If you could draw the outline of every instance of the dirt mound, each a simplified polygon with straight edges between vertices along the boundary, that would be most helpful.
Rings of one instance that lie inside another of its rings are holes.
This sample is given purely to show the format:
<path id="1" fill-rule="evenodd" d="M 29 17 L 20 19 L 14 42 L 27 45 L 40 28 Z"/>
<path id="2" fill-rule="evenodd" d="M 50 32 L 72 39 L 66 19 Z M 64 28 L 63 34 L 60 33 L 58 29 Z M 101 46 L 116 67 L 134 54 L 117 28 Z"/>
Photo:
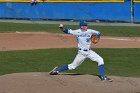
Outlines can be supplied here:
<path id="1" fill-rule="evenodd" d="M 102 81 L 97 77 L 99 76 L 89 75 L 76 75 L 71 74 L 67 75 L 63 74 L 64 75 L 51 76 L 46 73 L 35 72 L 33 73 L 17 73 L 0 76 L 0 93 L 94 93 L 133 93 L 140 92 L 140 78 L 121 77 L 117 77 L 111 76 L 114 80 L 113 82 Z"/>

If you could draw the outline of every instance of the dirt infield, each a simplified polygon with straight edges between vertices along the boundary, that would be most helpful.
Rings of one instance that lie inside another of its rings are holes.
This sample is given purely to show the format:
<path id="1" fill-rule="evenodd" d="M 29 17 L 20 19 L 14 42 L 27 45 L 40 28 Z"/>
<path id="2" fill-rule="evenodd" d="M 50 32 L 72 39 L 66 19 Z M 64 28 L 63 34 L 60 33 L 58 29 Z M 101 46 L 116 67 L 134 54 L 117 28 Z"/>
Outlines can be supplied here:
<path id="1" fill-rule="evenodd" d="M 76 40 L 73 36 L 69 35 L 61 34 L 55 34 L 43 32 L 33 32 L 35 33 L 28 32 L 20 33 L 22 32 L 17 32 L 15 33 L 0 33 L 0 50 L 21 50 L 38 49 L 55 48 L 70 48 L 77 47 Z M 94 48 L 140 48 L 140 38 L 134 38 L 128 37 L 130 38 L 120 37 L 101 37 L 100 42 L 98 44 L 94 45 L 91 46 Z"/>
<path id="2" fill-rule="evenodd" d="M 35 72 L 33 73 L 17 73 L 0 76 L 0 93 L 57 93 L 107 93 L 133 93 L 140 92 L 140 78 L 123 77 L 119 77 L 111 76 L 109 76 L 115 80 L 112 82 L 104 82 L 99 79 L 98 76 L 92 75 L 85 75 L 65 74 L 54 76 L 49 76 L 47 72 L 45 73 Z M 18 32 L 14 33 L 0 33 L 0 51 L 15 50 L 25 50 L 36 49 L 57 48 L 70 48 L 77 47 L 76 43 L 76 39 L 72 36 L 61 34 L 55 34 L 42 32 L 40 33 L 31 33 L 27 32 L 21 33 L 22 32 Z M 140 38 L 136 38 L 112 37 L 101 37 L 101 38 L 100 42 L 96 45 L 92 45 L 93 48 L 140 48 Z"/>

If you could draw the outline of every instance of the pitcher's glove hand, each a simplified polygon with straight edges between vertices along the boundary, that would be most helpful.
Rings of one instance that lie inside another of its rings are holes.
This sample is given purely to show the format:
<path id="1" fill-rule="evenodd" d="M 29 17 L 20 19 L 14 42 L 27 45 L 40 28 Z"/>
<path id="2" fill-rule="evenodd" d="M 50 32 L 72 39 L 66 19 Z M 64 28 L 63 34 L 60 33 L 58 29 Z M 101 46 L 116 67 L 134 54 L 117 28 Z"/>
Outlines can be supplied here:
<path id="1" fill-rule="evenodd" d="M 95 44 L 99 42 L 99 39 L 97 35 L 92 35 L 91 37 L 91 41 L 94 45 Z"/>

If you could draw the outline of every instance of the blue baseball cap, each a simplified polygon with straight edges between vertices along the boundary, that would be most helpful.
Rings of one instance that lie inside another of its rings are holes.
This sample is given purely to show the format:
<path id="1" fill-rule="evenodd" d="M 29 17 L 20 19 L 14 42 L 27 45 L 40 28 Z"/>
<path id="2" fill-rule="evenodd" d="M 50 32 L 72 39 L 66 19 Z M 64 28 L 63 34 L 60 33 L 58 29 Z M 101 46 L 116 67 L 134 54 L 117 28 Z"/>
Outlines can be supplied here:
<path id="1" fill-rule="evenodd" d="M 80 21 L 79 25 L 80 27 L 83 26 L 87 26 L 88 23 L 85 21 Z"/>

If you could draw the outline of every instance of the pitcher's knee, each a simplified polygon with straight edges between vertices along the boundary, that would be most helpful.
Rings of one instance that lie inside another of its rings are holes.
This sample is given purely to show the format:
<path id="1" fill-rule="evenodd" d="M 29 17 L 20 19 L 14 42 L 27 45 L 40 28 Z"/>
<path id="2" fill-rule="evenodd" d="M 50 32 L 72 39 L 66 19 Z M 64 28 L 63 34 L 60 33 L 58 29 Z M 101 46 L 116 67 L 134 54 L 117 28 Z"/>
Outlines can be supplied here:
<path id="1" fill-rule="evenodd" d="M 98 61 L 98 66 L 101 65 L 105 64 L 104 63 L 103 57 L 102 59 L 101 57 Z"/>
<path id="2" fill-rule="evenodd" d="M 69 64 L 68 67 L 69 70 L 72 70 L 76 68 L 78 66 L 72 65 L 74 64 Z"/>

